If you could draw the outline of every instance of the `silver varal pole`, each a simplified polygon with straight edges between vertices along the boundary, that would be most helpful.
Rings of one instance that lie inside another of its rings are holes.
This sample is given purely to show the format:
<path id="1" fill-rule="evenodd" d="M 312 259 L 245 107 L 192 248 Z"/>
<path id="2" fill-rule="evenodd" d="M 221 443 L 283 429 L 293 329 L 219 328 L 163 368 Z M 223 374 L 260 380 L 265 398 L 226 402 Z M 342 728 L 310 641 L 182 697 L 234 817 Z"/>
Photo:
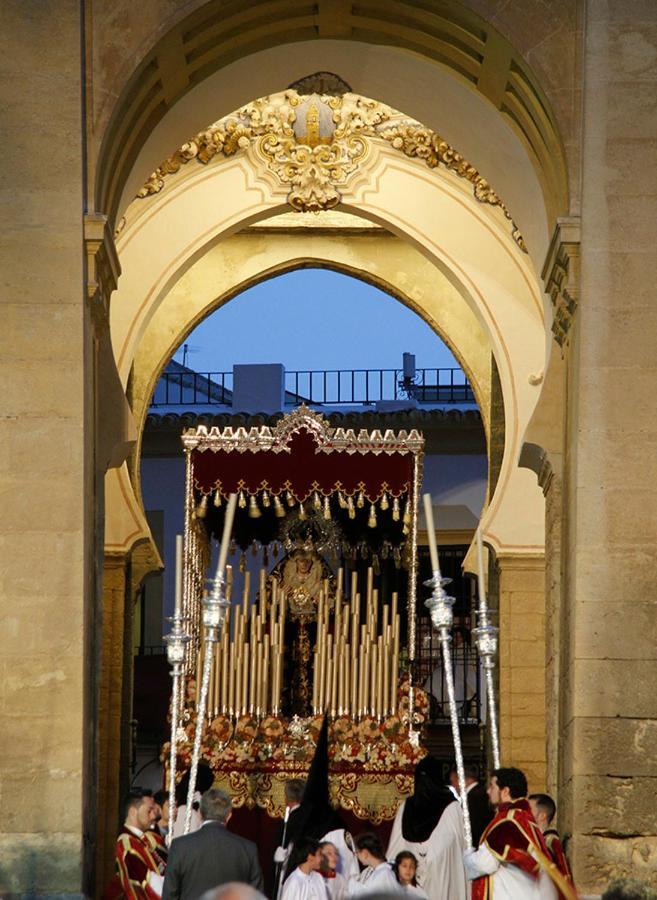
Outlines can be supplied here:
<path id="1" fill-rule="evenodd" d="M 178 607 L 177 613 L 170 620 L 172 624 L 172 630 L 164 638 L 167 648 L 167 656 L 172 672 L 171 723 L 170 757 L 169 768 L 169 819 L 170 825 L 167 835 L 167 845 L 170 845 L 173 835 L 173 826 L 176 814 L 176 776 L 180 697 L 180 688 L 185 658 L 185 648 L 191 637 L 183 630 L 183 618 Z"/>
<path id="2" fill-rule="evenodd" d="M 490 624 L 486 593 L 483 560 L 483 547 L 481 533 L 478 528 L 476 536 L 478 567 L 478 624 L 473 633 L 485 676 L 487 704 L 487 717 L 490 729 L 493 764 L 494 768 L 500 768 L 500 751 L 497 707 L 495 693 L 493 674 L 496 662 L 498 645 L 498 629 Z"/>
<path id="3" fill-rule="evenodd" d="M 232 494 L 227 505 L 222 539 L 216 576 L 210 583 L 212 587 L 202 602 L 202 620 L 205 649 L 201 687 L 197 712 L 197 719 L 190 771 L 190 776 L 183 833 L 188 835 L 191 825 L 191 820 L 202 736 L 206 714 L 208 693 L 212 663 L 214 656 L 213 647 L 220 640 L 223 626 L 230 604 L 225 598 L 225 563 L 237 498 L 237 494 Z"/>
<path id="4" fill-rule="evenodd" d="M 432 577 L 424 584 L 432 589 L 432 596 L 424 603 L 429 610 L 433 627 L 437 630 L 441 647 L 445 681 L 447 687 L 450 716 L 459 788 L 459 797 L 462 809 L 465 844 L 467 848 L 472 847 L 472 834 L 465 781 L 464 764 L 455 693 L 451 649 L 451 633 L 453 622 L 453 605 L 456 599 L 446 594 L 444 588 L 452 579 L 442 577 L 439 566 L 432 506 L 430 495 L 424 494 L 424 502 L 429 546 L 432 562 Z"/>

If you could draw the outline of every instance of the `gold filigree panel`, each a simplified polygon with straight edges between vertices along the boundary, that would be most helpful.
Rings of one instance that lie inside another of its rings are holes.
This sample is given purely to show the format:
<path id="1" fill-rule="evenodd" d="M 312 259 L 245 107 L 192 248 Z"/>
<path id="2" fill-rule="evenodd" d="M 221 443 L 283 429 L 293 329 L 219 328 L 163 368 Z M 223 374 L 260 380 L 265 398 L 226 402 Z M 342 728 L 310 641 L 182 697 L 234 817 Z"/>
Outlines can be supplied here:
<path id="1" fill-rule="evenodd" d="M 140 199 L 162 191 L 166 179 L 192 160 L 205 165 L 217 157 L 228 157 L 252 147 L 270 173 L 288 190 L 287 201 L 294 210 L 303 212 L 326 210 L 337 206 L 341 199 L 341 191 L 369 154 L 371 141 L 384 141 L 395 150 L 423 162 L 431 169 L 441 166 L 471 183 L 476 201 L 499 208 L 511 224 L 513 238 L 523 251 L 527 252 L 523 238 L 507 207 L 486 179 L 459 153 L 438 134 L 388 106 L 352 93 L 342 95 L 316 94 L 304 95 L 289 90 L 255 100 L 206 128 L 184 144 L 153 172 L 137 194 Z"/>

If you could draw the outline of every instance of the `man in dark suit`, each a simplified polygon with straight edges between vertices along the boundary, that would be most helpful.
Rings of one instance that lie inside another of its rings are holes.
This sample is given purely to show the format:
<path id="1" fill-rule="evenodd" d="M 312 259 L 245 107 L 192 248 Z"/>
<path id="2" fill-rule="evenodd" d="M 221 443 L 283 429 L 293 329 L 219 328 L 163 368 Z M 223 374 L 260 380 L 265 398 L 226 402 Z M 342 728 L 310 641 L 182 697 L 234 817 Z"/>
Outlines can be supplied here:
<path id="1" fill-rule="evenodd" d="M 200 810 L 203 821 L 201 828 L 195 832 L 175 839 L 171 844 L 162 900 L 197 900 L 205 891 L 230 882 L 240 882 L 248 884 L 262 892 L 263 880 L 255 844 L 228 831 L 226 825 L 231 815 L 232 799 L 224 790 L 212 788 L 202 795 Z"/>
<path id="2" fill-rule="evenodd" d="M 479 782 L 479 767 L 475 764 L 465 763 L 464 768 L 466 791 L 471 823 L 473 847 L 477 847 L 484 830 L 495 814 L 490 804 L 486 787 Z M 450 786 L 458 799 L 458 777 L 455 763 L 450 769 L 449 774 Z"/>

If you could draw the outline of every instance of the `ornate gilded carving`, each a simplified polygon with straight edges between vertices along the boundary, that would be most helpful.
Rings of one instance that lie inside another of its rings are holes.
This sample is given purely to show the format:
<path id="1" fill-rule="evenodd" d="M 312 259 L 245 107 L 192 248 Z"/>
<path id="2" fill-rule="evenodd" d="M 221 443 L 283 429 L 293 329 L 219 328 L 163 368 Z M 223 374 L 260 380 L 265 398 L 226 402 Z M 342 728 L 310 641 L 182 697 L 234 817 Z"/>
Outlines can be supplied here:
<path id="1" fill-rule="evenodd" d="M 370 140 L 382 140 L 404 155 L 421 160 L 431 169 L 441 165 L 471 183 L 475 197 L 479 202 L 498 207 L 511 223 L 513 238 L 523 251 L 527 252 L 523 238 L 508 209 L 486 179 L 459 153 L 436 133 L 388 106 L 352 93 L 323 93 L 299 94 L 294 88 L 283 92 L 255 100 L 200 132 L 184 144 L 155 170 L 136 195 L 141 199 L 162 191 L 166 177 L 176 173 L 192 159 L 205 165 L 218 155 L 228 157 L 252 147 L 281 184 L 289 187 L 288 202 L 296 211 L 314 211 L 330 209 L 340 202 L 342 188 L 368 154 Z"/>
<path id="2" fill-rule="evenodd" d="M 552 327 L 554 338 L 564 352 L 569 340 L 569 332 L 577 309 L 579 293 L 579 250 L 580 234 L 579 219 L 575 218 L 559 219 L 552 238 L 542 273 L 546 291 L 551 299 L 554 312 Z"/>
<path id="3" fill-rule="evenodd" d="M 324 415 L 301 405 L 279 420 L 273 429 L 268 426 L 234 429 L 230 426 L 220 429 L 214 425 L 209 431 L 203 424 L 189 429 L 182 434 L 182 442 L 185 449 L 235 450 L 239 452 L 267 450 L 277 453 L 290 451 L 290 439 L 301 429 L 305 429 L 313 435 L 317 443 L 319 452 L 329 453 L 337 451 L 366 454 L 422 453 L 424 446 L 424 437 L 416 430 L 395 432 L 388 428 L 383 434 L 377 429 L 371 432 L 361 428 L 357 435 L 354 430 L 333 427 Z"/>

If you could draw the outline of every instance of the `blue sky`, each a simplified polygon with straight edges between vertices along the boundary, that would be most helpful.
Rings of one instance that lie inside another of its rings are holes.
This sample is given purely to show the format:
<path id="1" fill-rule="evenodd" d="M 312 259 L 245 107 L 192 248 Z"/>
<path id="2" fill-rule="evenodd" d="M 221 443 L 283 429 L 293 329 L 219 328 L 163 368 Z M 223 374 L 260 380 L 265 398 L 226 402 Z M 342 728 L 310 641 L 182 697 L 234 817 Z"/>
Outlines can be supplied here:
<path id="1" fill-rule="evenodd" d="M 398 301 L 379 289 L 352 277 L 324 269 L 300 269 L 260 283 L 242 293 L 204 320 L 188 337 L 187 366 L 198 371 L 230 371 L 235 363 L 282 363 L 287 370 L 308 369 L 401 368 L 403 351 L 415 352 L 417 368 L 452 367 L 458 366 L 449 350 L 421 318 Z M 182 348 L 174 355 L 177 361 L 182 362 Z"/>

